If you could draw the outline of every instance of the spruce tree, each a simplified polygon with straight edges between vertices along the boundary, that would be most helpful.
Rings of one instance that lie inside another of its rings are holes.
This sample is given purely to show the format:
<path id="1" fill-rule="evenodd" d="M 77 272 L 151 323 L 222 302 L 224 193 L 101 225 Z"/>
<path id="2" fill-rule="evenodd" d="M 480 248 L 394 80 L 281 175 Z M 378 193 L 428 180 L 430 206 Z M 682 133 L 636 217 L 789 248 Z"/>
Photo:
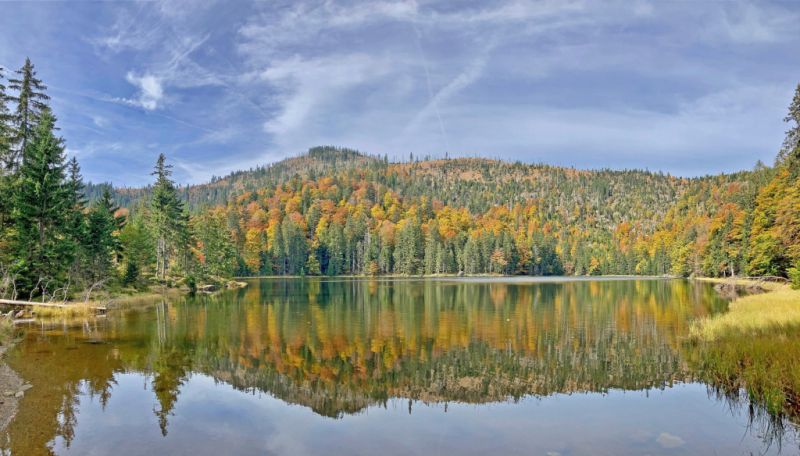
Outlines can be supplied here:
<path id="1" fill-rule="evenodd" d="M 67 172 L 68 206 L 72 209 L 68 211 L 66 219 L 66 227 L 68 235 L 75 247 L 74 254 L 74 259 L 72 267 L 76 277 L 78 276 L 78 272 L 83 272 L 86 261 L 86 253 L 84 247 L 87 241 L 86 217 L 84 213 L 87 202 L 84 193 L 85 188 L 80 171 L 80 167 L 75 156 L 67 163 Z"/>
<path id="2" fill-rule="evenodd" d="M 85 247 L 86 256 L 88 260 L 88 277 L 93 284 L 107 279 L 111 276 L 111 269 L 117 257 L 121 252 L 121 245 L 118 235 L 124 224 L 124 217 L 115 215 L 119 208 L 114 204 L 109 188 L 105 187 L 101 197 L 92 207 L 88 215 L 87 226 L 87 233 Z"/>
<path id="3" fill-rule="evenodd" d="M 65 281 L 66 270 L 71 261 L 73 250 L 67 223 L 70 212 L 70 190 L 66 180 L 63 141 L 54 135 L 55 118 L 48 109 L 44 109 L 38 124 L 32 133 L 24 151 L 13 196 L 13 215 L 16 227 L 14 245 L 16 263 L 15 268 L 19 278 L 18 289 L 31 296 L 51 292 Z"/>
<path id="4" fill-rule="evenodd" d="M 8 103 L 11 98 L 7 95 L 6 88 L 3 82 L 4 74 L 4 68 L 0 67 L 0 176 L 5 176 L 12 162 L 12 142 L 14 137 L 13 128 L 13 118 L 8 108 Z"/>
<path id="5" fill-rule="evenodd" d="M 12 154 L 12 142 L 13 138 L 12 117 L 9 112 L 7 105 L 9 98 L 6 93 L 6 88 L 3 82 L 3 73 L 4 69 L 0 66 L 0 194 L 7 195 L 11 194 L 13 176 L 10 172 L 10 166 Z M 4 197 L 0 199 L 0 239 L 6 238 L 7 234 L 6 232 L 11 222 L 11 198 Z M 4 243 L 0 242 L 0 261 L 2 261 L 4 250 Z"/>
<path id="6" fill-rule="evenodd" d="M 181 230 L 185 228 L 184 224 L 183 203 L 178 199 L 177 191 L 173 182 L 170 178 L 172 165 L 166 165 L 166 159 L 163 153 L 159 155 L 153 174 L 156 178 L 150 202 L 149 220 L 151 231 L 154 235 L 156 246 L 156 278 L 162 280 L 166 278 L 166 274 L 176 242 L 180 237 Z"/>
<path id="7" fill-rule="evenodd" d="M 17 108 L 13 119 L 16 128 L 14 142 L 19 148 L 10 155 L 7 165 L 10 169 L 16 168 L 19 155 L 24 153 L 27 144 L 36 127 L 42 120 L 42 114 L 47 108 L 47 101 L 50 97 L 44 91 L 48 88 L 36 76 L 36 70 L 28 57 L 22 68 L 16 71 L 18 78 L 9 79 L 9 87 L 17 92 L 17 96 L 10 98 L 17 102 Z"/>

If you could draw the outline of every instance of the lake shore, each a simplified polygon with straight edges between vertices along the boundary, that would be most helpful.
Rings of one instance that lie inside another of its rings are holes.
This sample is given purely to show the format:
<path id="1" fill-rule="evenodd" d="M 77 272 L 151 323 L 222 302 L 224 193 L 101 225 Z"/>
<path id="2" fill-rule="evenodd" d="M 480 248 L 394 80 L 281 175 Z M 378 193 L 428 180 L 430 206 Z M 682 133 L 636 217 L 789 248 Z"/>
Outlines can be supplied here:
<path id="1" fill-rule="evenodd" d="M 0 339 L 0 431 L 4 430 L 13 419 L 18 409 L 19 401 L 24 394 L 24 390 L 25 384 L 22 379 L 6 362 L 6 354 L 15 344 L 13 324 L 10 329 L 4 327 Z M 7 325 L 11 324 L 9 321 L 2 324 Z"/>
<path id="2" fill-rule="evenodd" d="M 752 294 L 734 299 L 726 313 L 699 320 L 693 323 L 690 332 L 690 337 L 701 340 L 710 341 L 716 340 L 732 334 L 750 334 L 754 335 L 776 330 L 783 330 L 800 325 L 800 290 L 793 290 L 789 284 L 751 279 L 728 279 L 696 278 L 697 281 L 740 287 L 750 290 L 762 290 L 762 293 Z"/>
<path id="3" fill-rule="evenodd" d="M 295 279 L 314 278 L 324 280 L 341 280 L 345 279 L 356 280 L 392 281 L 415 280 L 427 280 L 469 282 L 525 283 L 553 283 L 577 281 L 639 280 L 669 280 L 682 278 L 677 276 L 665 275 L 661 276 L 643 275 L 608 275 L 586 276 L 538 276 L 516 275 L 483 274 L 469 275 L 447 274 L 415 275 L 391 275 L 345 275 L 327 276 L 323 275 L 315 276 L 308 275 L 304 276 L 294 275 L 247 276 L 235 277 L 236 280 L 281 279 Z"/>

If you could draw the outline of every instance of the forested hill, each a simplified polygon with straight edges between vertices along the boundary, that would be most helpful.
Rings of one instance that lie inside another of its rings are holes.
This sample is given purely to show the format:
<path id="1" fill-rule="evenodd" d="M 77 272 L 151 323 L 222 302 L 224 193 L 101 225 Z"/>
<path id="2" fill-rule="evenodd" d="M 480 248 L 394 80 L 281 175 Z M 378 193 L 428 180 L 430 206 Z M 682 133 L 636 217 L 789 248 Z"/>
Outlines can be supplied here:
<path id="1" fill-rule="evenodd" d="M 397 163 L 348 149 L 319 146 L 298 157 L 178 190 L 197 220 L 203 220 L 230 234 L 232 256 L 222 262 L 239 274 L 408 274 L 431 273 L 574 274 L 692 274 L 715 275 L 754 273 L 785 273 L 793 258 L 782 255 L 779 241 L 771 240 L 772 257 L 759 266 L 752 236 L 759 193 L 775 178 L 777 170 L 764 166 L 734 174 L 684 179 L 645 171 L 584 170 L 474 158 L 419 160 Z M 135 213 L 146 212 L 147 189 L 121 189 L 116 192 L 117 200 Z"/>
<path id="2" fill-rule="evenodd" d="M 326 177 L 342 180 L 362 179 L 396 192 L 404 198 L 429 197 L 448 205 L 466 208 L 473 212 L 483 212 L 498 204 L 507 205 L 522 204 L 531 199 L 537 199 L 547 204 L 547 210 L 554 210 L 574 203 L 592 210 L 603 209 L 605 219 L 620 221 L 623 213 L 635 211 L 633 218 L 649 217 L 658 212 L 658 206 L 673 203 L 689 181 L 646 171 L 580 170 L 538 164 L 534 165 L 476 158 L 421 160 L 389 164 L 388 159 L 369 155 L 350 149 L 331 147 L 316 147 L 301 155 L 246 171 L 238 171 L 204 184 L 179 187 L 178 191 L 192 212 L 209 206 L 222 205 L 245 193 L 309 180 Z M 113 192 L 120 206 L 132 208 L 149 193 L 149 188 L 116 188 Z M 93 202 L 109 184 L 91 184 L 87 185 L 87 196 Z M 639 213 L 646 208 L 656 210 Z"/>
<path id="3" fill-rule="evenodd" d="M 82 290 L 103 283 L 144 288 L 154 283 L 195 285 L 198 280 L 215 280 L 233 275 L 452 274 L 583 274 L 770 275 L 794 276 L 800 285 L 800 84 L 791 102 L 786 120 L 790 126 L 774 167 L 759 165 L 752 171 L 697 178 L 682 178 L 644 171 L 584 170 L 474 158 L 419 160 L 391 163 L 386 158 L 335 147 L 316 147 L 302 155 L 248 171 L 237 172 L 202 185 L 175 186 L 168 158 L 161 153 L 155 165 L 153 186 L 140 189 L 112 189 L 107 185 L 84 185 L 76 157 L 66 162 L 64 139 L 57 136 L 57 119 L 45 102 L 50 98 L 29 59 L 8 84 L 12 97 L 0 83 L 0 185 L 6 197 L 0 203 L 0 294 L 49 297 L 58 289 Z M 12 114 L 6 105 L 17 104 Z"/>

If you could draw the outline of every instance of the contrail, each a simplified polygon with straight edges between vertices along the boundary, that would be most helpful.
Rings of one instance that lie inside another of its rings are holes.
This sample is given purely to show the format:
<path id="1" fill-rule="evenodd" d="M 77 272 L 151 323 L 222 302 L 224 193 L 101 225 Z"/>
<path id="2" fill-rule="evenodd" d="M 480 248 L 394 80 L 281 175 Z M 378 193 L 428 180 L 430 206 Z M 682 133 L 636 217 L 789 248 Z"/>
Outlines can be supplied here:
<path id="1" fill-rule="evenodd" d="M 414 32 L 416 45 L 422 61 L 425 74 L 429 99 L 433 106 L 435 114 L 437 118 L 441 134 L 445 143 L 446 151 L 444 151 L 449 153 L 451 148 L 448 136 L 445 128 L 444 123 L 439 111 L 438 104 L 433 93 L 430 75 L 427 60 L 422 47 L 421 38 L 421 33 L 417 27 L 416 22 L 412 20 L 411 24 Z"/>

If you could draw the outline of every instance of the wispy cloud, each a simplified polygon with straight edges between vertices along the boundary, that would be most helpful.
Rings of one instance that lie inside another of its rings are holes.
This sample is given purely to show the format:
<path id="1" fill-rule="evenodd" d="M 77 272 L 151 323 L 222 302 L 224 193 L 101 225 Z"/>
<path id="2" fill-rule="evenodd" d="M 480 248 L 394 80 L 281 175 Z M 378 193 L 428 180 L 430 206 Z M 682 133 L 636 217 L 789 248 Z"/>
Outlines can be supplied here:
<path id="1" fill-rule="evenodd" d="M 152 74 L 147 73 L 139 76 L 130 71 L 126 76 L 126 80 L 137 88 L 137 96 L 134 98 L 118 98 L 119 101 L 133 106 L 137 106 L 150 111 L 157 109 L 164 97 L 163 83 L 162 79 Z"/>
<path id="2" fill-rule="evenodd" d="M 744 1 L 687 3 L 616 0 L 601 3 L 586 0 L 416 1 L 311 1 L 238 3 L 235 9 L 220 1 L 158 1 L 148 2 L 55 3 L 17 6 L 13 19 L 0 16 L 0 62 L 22 62 L 25 56 L 17 38 L 27 28 L 37 28 L 35 49 L 47 49 L 46 55 L 31 55 L 50 90 L 69 149 L 86 158 L 86 174 L 142 182 L 158 152 L 165 152 L 177 163 L 176 178 L 195 181 L 229 170 L 262 164 L 319 144 L 336 144 L 397 157 L 416 155 L 483 155 L 588 167 L 612 166 L 661 168 L 684 175 L 747 167 L 757 160 L 772 160 L 785 129 L 781 119 L 799 71 L 789 52 L 800 45 L 799 10 L 789 3 Z M 57 27 L 53 16 L 77 25 L 68 29 Z M 125 169 L 115 162 L 125 156 Z"/>

